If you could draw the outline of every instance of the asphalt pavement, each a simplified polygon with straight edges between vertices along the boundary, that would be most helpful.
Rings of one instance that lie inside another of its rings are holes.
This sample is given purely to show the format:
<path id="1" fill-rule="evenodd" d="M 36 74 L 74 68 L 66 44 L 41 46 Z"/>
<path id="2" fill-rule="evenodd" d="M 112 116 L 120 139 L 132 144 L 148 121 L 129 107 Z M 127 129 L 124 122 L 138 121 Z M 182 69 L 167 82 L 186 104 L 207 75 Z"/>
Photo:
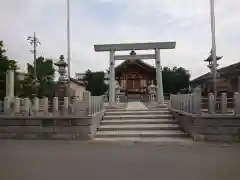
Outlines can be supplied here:
<path id="1" fill-rule="evenodd" d="M 172 143 L 159 145 L 146 143 L 142 144 L 122 143 L 100 143 L 69 141 L 28 141 L 6 140 L 0 140 L 0 180 L 93 180 L 240 180 L 240 145 L 213 144 L 205 143 L 195 143 L 183 145 Z"/>

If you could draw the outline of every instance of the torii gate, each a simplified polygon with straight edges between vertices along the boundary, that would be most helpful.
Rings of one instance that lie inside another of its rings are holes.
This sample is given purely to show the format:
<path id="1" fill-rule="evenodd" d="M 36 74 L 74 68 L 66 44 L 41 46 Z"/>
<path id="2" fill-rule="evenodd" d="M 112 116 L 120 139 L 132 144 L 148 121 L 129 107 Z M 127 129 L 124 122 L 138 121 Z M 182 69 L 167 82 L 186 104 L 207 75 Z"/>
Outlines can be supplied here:
<path id="1" fill-rule="evenodd" d="M 94 48 L 96 52 L 109 51 L 110 53 L 110 71 L 109 92 L 109 103 L 112 107 L 115 103 L 115 60 L 126 60 L 145 59 L 155 59 L 156 67 L 157 92 L 156 94 L 157 96 L 157 103 L 162 104 L 164 104 L 163 83 L 162 85 L 162 72 L 160 58 L 160 49 L 174 49 L 176 45 L 176 42 L 154 42 L 150 43 L 136 43 L 114 44 L 110 44 L 94 45 Z M 131 55 L 115 55 L 115 51 L 130 51 L 132 50 L 155 50 L 155 54 Z"/>

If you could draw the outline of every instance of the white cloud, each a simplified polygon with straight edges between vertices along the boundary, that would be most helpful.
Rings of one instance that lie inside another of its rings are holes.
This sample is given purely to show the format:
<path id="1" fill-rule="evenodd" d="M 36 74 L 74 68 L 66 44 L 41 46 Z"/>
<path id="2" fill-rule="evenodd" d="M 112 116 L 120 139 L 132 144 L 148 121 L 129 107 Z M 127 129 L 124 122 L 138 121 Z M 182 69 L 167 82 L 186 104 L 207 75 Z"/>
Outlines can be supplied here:
<path id="1" fill-rule="evenodd" d="M 109 58 L 109 53 L 96 53 L 93 49 L 93 44 L 110 43 L 137 42 L 154 41 L 169 41 L 176 40 L 177 45 L 175 50 L 162 51 L 161 55 L 163 65 L 168 66 L 182 66 L 190 70 L 192 77 L 197 77 L 208 70 L 202 59 L 207 57 L 211 48 L 209 0 L 130 0 L 71 0 L 71 37 L 72 59 L 71 64 L 72 76 L 77 72 L 82 72 L 87 69 L 98 70 L 103 70 L 108 68 Z M 0 17 L 1 26 L 0 31 L 0 39 L 3 39 L 8 50 L 8 54 L 10 58 L 18 60 L 21 64 L 22 70 L 25 66 L 26 62 L 32 62 L 32 54 L 29 52 L 30 46 L 25 38 L 30 35 L 35 31 L 42 44 L 39 48 L 39 54 L 49 57 L 58 58 L 60 54 L 66 54 L 66 0 L 8 0 L 1 3 L 0 10 L 2 15 Z M 223 55 L 224 59 L 220 63 L 220 65 L 227 65 L 236 62 L 239 56 L 239 52 L 237 48 L 240 44 L 238 40 L 240 36 L 240 18 L 237 13 L 240 7 L 240 2 L 235 0 L 218 0 L 216 3 L 216 31 L 217 51 L 219 55 Z M 153 64 L 154 60 L 149 62 Z"/>

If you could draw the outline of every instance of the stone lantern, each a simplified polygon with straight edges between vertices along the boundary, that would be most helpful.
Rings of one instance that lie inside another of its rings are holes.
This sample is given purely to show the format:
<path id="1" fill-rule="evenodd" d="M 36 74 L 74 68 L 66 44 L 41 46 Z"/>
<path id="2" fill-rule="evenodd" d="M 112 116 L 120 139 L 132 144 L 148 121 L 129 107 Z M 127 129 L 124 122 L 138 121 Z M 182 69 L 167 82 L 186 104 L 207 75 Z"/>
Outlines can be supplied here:
<path id="1" fill-rule="evenodd" d="M 61 59 L 56 63 L 53 64 L 56 65 L 59 69 L 58 68 L 59 75 L 60 75 L 58 80 L 61 82 L 66 81 L 66 67 L 69 65 L 64 61 L 64 57 L 62 54 L 59 59 Z"/>
<path id="2" fill-rule="evenodd" d="M 156 86 L 153 84 L 153 80 L 151 84 L 151 85 L 148 86 L 148 90 L 150 97 L 150 101 L 153 101 L 151 102 L 155 101 L 156 90 Z"/>
<path id="3" fill-rule="evenodd" d="M 207 59 L 203 60 L 206 62 L 208 62 L 208 65 L 207 66 L 210 70 L 213 75 L 213 61 L 212 52 L 211 50 L 210 54 Z M 221 58 L 222 60 L 222 56 L 216 56 L 216 61 L 220 60 Z M 219 73 L 217 71 L 217 77 L 219 77 Z M 216 64 L 216 69 L 219 65 L 220 64 Z"/>
<path id="4" fill-rule="evenodd" d="M 63 101 L 64 97 L 67 97 L 67 91 L 68 93 L 67 88 L 68 88 L 67 85 L 66 72 L 66 68 L 68 64 L 64 61 L 64 57 L 62 54 L 59 59 L 61 59 L 57 62 L 53 64 L 58 67 L 59 76 L 60 74 L 58 81 L 56 85 L 55 94 L 59 99 L 59 101 Z"/>

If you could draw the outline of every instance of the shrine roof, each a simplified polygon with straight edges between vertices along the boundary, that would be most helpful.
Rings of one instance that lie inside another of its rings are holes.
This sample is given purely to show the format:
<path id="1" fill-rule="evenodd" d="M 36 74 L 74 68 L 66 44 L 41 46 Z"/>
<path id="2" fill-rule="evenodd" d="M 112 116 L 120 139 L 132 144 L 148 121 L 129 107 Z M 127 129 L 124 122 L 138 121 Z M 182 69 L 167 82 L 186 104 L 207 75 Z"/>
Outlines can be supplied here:
<path id="1" fill-rule="evenodd" d="M 154 71 L 155 73 L 155 67 L 147 63 L 146 63 L 143 61 L 139 59 L 140 60 L 136 60 L 132 61 L 126 60 L 117 66 L 115 68 L 116 72 L 122 69 L 122 67 L 123 69 L 125 65 L 130 62 L 132 64 L 140 65 L 142 67 L 151 71 Z"/>

